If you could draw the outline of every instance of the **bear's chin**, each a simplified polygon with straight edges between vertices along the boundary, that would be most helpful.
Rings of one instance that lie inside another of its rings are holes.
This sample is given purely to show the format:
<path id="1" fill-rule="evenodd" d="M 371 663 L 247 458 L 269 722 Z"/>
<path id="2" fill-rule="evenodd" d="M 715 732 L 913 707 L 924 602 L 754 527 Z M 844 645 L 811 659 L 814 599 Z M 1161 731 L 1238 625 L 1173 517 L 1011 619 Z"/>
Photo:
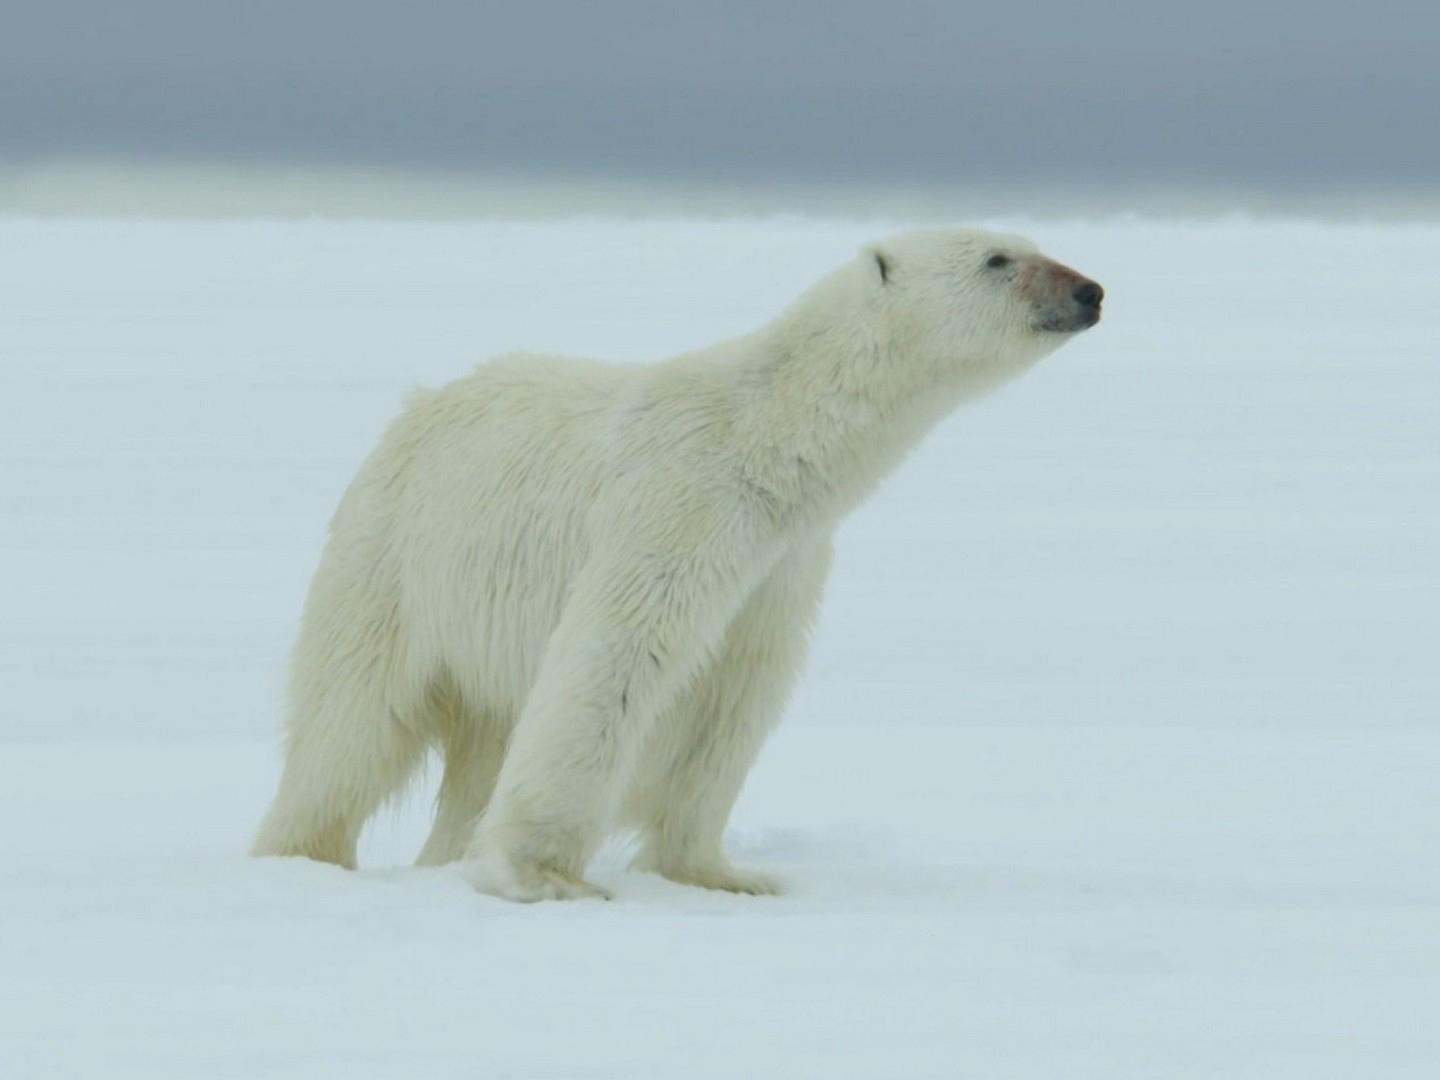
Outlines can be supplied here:
<path id="1" fill-rule="evenodd" d="M 1049 334 L 1075 334 L 1091 328 L 1100 322 L 1100 313 L 1096 311 L 1067 316 L 1050 316 L 1038 318 L 1031 322 L 1032 328 L 1039 332 Z"/>

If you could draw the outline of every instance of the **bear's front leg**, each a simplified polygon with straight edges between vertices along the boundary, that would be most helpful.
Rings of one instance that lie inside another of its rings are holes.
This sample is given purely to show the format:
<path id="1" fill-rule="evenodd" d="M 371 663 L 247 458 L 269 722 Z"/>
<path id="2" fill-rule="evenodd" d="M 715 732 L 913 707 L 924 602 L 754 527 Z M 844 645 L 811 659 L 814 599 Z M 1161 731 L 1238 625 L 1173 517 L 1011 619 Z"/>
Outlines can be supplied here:
<path id="1" fill-rule="evenodd" d="M 832 560 L 829 538 L 796 548 L 754 589 L 727 630 L 721 650 L 652 741 L 661 751 L 647 765 L 646 779 L 630 794 L 626 817 L 640 828 L 642 844 L 631 868 L 656 873 L 678 883 L 763 896 L 781 891 L 779 883 L 766 875 L 734 867 L 723 852 L 723 835 L 734 803 L 767 735 L 774 729 L 807 655 L 809 635 Z"/>
<path id="2" fill-rule="evenodd" d="M 604 896 L 603 891 L 583 880 L 584 869 L 614 820 L 624 780 L 636 771 L 637 760 L 658 716 L 690 682 L 716 647 L 754 580 L 757 560 L 691 551 L 682 556 L 598 560 L 580 578 L 548 646 L 540 673 L 519 719 L 489 807 L 478 824 L 466 854 L 465 874 L 479 890 L 517 901 Z"/>

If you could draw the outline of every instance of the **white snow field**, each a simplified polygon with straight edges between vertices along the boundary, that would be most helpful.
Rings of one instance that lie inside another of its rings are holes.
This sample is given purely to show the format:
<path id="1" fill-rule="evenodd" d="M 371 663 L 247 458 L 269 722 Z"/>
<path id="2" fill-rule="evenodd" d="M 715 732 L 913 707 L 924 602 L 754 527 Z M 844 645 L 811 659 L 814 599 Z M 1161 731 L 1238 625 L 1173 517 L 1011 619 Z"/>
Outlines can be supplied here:
<path id="1" fill-rule="evenodd" d="M 1014 224 L 1107 287 L 1106 320 L 1011 388 L 953 416 L 846 527 L 810 670 L 737 808 L 733 853 L 788 880 L 784 898 L 730 897 L 626 873 L 624 847 L 605 851 L 593 873 L 616 901 L 516 906 L 472 893 L 454 871 L 409 869 L 429 821 L 424 790 L 370 830 L 359 871 L 243 856 L 276 778 L 283 664 L 328 516 L 354 468 L 411 386 L 441 382 L 515 346 L 639 361 L 750 329 L 887 225 L 793 220 L 435 224 L 7 220 L 0 223 L 0 1076 L 8 1078 L 951 1078 L 1427 1078 L 1440 1072 L 1440 227 L 1223 223 Z"/>

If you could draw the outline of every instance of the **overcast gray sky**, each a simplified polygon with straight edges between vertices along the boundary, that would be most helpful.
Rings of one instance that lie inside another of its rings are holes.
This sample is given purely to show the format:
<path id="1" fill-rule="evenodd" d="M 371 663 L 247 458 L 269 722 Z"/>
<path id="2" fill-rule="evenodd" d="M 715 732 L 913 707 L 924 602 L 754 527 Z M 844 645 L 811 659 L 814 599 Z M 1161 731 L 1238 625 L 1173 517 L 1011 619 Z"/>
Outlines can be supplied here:
<path id="1" fill-rule="evenodd" d="M 510 170 L 734 181 L 766 178 L 945 182 L 1020 177 L 1305 184 L 1440 185 L 1440 4 L 1415 0 L 1213 0 L 1207 3 L 1058 0 L 929 3 L 865 0 L 692 3 L 634 0 L 484 3 L 262 2 L 24 1 L 8 7 L 0 48 L 0 161 L 22 166 L 77 157 Z"/>

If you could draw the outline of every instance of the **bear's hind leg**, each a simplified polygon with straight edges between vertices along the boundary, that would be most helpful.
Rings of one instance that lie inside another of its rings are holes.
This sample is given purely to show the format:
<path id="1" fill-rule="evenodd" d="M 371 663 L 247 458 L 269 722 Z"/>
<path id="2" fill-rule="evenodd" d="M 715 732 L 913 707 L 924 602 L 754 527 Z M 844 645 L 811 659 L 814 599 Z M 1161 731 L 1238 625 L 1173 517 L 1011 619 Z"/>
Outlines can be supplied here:
<path id="1" fill-rule="evenodd" d="M 416 866 L 439 866 L 455 861 L 463 855 L 478 820 L 490 800 L 508 743 L 508 727 L 492 714 L 469 711 L 459 700 L 456 694 L 432 713 L 441 726 L 438 731 L 440 745 L 445 758 L 443 777 L 437 797 L 436 816 L 430 835 L 417 859 Z"/>
<path id="2" fill-rule="evenodd" d="M 258 856 L 301 856 L 354 869 L 358 839 L 366 821 L 386 800 L 399 793 L 421 762 L 427 746 L 426 738 L 391 709 L 375 678 L 343 678 L 338 674 L 317 686 L 314 682 L 293 696 L 285 763 L 277 794 L 261 826 L 250 854 Z"/>

